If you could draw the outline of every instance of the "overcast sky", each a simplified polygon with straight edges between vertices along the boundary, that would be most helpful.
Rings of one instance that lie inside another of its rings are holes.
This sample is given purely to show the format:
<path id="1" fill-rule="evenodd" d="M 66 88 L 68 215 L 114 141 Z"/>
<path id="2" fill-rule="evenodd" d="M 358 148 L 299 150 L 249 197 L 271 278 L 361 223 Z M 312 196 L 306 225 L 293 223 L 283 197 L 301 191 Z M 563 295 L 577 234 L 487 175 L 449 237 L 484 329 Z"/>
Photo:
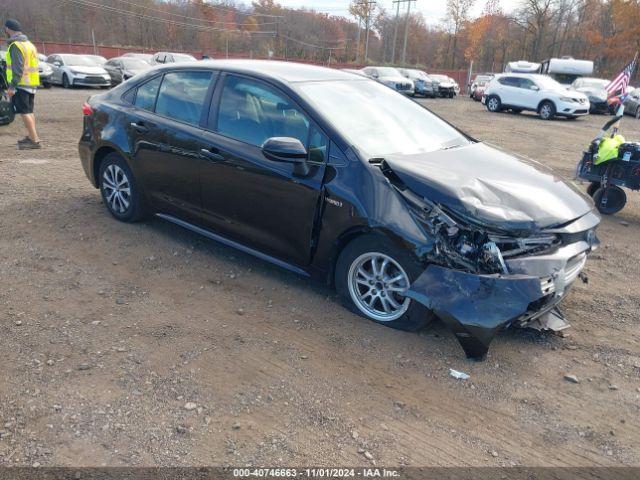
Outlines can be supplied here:
<path id="1" fill-rule="evenodd" d="M 348 15 L 348 6 L 351 0 L 276 0 L 276 2 L 284 6 L 296 8 L 306 7 L 307 8 L 312 8 L 319 11 L 337 15 Z M 436 23 L 444 17 L 446 12 L 446 0 L 418 0 L 411 4 L 412 11 L 416 10 L 422 13 L 429 23 Z M 505 11 L 510 12 L 516 7 L 520 0 L 501 0 L 502 7 Z M 395 11 L 395 6 L 391 0 L 378 0 L 378 4 L 389 11 Z M 473 12 L 474 17 L 479 15 L 487 0 L 476 0 Z"/>

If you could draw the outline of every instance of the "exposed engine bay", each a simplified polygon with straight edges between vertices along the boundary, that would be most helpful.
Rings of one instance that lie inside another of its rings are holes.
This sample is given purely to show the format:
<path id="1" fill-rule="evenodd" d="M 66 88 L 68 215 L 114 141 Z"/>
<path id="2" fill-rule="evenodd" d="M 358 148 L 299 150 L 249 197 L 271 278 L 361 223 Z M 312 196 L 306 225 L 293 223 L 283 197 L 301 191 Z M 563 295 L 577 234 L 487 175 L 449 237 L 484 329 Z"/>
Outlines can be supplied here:
<path id="1" fill-rule="evenodd" d="M 484 359 L 492 340 L 499 331 L 512 325 L 540 330 L 561 330 L 570 327 L 557 307 L 569 285 L 579 276 L 586 259 L 586 254 L 598 245 L 595 230 L 600 218 L 591 213 L 566 225 L 534 232 L 499 230 L 493 225 L 487 226 L 465 213 L 457 212 L 417 194 L 410 190 L 383 159 L 379 165 L 384 174 L 408 205 L 413 216 L 433 242 L 419 254 L 428 268 L 413 284 L 406 295 L 433 311 L 455 334 L 468 358 Z"/>

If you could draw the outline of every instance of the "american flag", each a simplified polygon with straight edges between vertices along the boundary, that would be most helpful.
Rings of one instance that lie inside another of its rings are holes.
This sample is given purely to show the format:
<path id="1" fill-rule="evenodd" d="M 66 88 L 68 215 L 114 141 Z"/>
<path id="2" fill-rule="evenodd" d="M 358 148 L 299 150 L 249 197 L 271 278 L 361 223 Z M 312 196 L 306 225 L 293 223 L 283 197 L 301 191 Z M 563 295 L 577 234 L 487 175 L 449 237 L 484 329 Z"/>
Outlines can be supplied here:
<path id="1" fill-rule="evenodd" d="M 620 74 L 616 77 L 605 87 L 605 91 L 610 95 L 619 95 L 621 96 L 626 95 L 629 82 L 635 71 L 637 62 L 637 52 L 636 55 L 632 61 L 624 68 Z"/>

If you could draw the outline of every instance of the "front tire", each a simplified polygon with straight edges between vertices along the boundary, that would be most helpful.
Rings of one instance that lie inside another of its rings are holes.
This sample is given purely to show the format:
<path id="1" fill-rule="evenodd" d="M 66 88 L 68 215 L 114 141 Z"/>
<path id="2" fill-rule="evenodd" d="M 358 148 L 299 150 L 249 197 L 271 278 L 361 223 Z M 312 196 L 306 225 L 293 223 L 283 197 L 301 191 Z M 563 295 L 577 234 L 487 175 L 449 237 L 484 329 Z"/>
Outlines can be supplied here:
<path id="1" fill-rule="evenodd" d="M 488 111 L 495 113 L 501 111 L 502 107 L 500 98 L 496 95 L 489 95 L 491 96 L 487 97 L 486 104 Z"/>
<path id="2" fill-rule="evenodd" d="M 426 326 L 432 321 L 434 314 L 421 304 L 402 295 L 423 271 L 419 263 L 406 251 L 398 247 L 386 237 L 371 234 L 357 238 L 345 247 L 338 259 L 335 271 L 335 282 L 337 291 L 344 305 L 353 312 L 380 324 L 405 331 L 416 331 Z"/>
<path id="3" fill-rule="evenodd" d="M 142 192 L 135 179 L 132 172 L 126 162 L 117 153 L 110 153 L 101 161 L 99 172 L 99 185 L 104 203 L 111 214 L 117 219 L 123 222 L 136 222 L 143 219 L 145 212 Z"/>
<path id="4" fill-rule="evenodd" d="M 551 120 L 555 117 L 556 113 L 556 108 L 553 102 L 549 101 L 545 101 L 540 105 L 539 112 L 540 118 L 544 120 Z"/>

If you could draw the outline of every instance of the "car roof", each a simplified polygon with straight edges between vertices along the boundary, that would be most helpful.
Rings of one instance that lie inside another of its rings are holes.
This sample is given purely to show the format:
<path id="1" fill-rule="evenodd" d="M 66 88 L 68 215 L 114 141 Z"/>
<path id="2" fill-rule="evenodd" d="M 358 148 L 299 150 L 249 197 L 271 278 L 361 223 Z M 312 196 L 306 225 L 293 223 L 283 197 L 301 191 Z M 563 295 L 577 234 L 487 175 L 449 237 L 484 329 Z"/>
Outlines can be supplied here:
<path id="1" fill-rule="evenodd" d="M 162 69 L 186 69 L 196 67 L 202 68 L 204 66 L 242 74 L 247 74 L 264 78 L 270 78 L 285 83 L 309 82 L 316 81 L 357 80 L 362 78 L 351 73 L 329 68 L 298 63 L 266 60 L 204 60 L 196 62 L 187 62 L 176 65 L 166 65 Z"/>

